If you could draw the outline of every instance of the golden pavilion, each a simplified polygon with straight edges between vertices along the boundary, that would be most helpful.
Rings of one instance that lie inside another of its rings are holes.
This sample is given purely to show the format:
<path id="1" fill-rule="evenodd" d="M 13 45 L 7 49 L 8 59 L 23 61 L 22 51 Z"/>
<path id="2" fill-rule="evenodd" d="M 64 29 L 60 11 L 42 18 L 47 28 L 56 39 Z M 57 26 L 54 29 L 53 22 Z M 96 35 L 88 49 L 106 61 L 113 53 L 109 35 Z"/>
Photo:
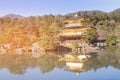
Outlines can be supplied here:
<path id="1" fill-rule="evenodd" d="M 60 36 L 61 41 L 65 41 L 63 42 L 67 43 L 71 44 L 69 43 L 74 41 L 75 41 L 75 40 L 79 42 L 81 40 L 81 36 L 85 35 L 85 33 L 86 33 L 88 29 L 93 29 L 90 27 L 86 26 L 87 22 L 84 18 L 78 17 L 76 14 L 75 16 L 69 19 L 64 21 L 65 26 L 64 27 L 61 31 Z"/>

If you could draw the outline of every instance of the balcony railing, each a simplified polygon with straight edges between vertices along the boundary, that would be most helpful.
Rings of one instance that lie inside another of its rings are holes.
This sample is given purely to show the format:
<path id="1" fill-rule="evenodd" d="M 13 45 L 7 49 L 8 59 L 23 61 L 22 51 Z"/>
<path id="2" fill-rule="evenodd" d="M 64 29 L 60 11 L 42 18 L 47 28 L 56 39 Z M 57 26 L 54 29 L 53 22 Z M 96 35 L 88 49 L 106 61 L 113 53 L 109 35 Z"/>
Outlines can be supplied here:
<path id="1" fill-rule="evenodd" d="M 82 26 L 82 24 L 80 23 L 74 23 L 70 24 L 66 24 L 65 27 L 69 27 L 78 26 Z"/>

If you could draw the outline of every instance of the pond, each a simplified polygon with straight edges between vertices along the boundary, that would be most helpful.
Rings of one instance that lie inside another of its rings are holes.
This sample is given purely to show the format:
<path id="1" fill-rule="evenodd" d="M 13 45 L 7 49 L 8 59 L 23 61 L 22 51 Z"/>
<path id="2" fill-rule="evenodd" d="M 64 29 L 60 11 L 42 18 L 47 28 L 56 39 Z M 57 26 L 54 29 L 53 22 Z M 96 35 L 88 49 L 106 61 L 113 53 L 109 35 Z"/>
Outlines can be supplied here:
<path id="1" fill-rule="evenodd" d="M 60 56 L 54 54 L 42 55 L 37 58 L 33 57 L 30 55 L 17 55 L 13 54 L 5 55 L 0 55 L 0 80 L 120 80 L 120 75 L 119 77 L 120 71 L 120 49 L 118 48 L 110 47 L 103 50 L 99 51 L 98 55 L 94 55 L 83 62 L 84 69 L 83 67 L 81 70 L 80 66 L 77 70 L 75 70 L 72 68 L 68 69 L 65 61 L 60 61 L 59 58 Z"/>

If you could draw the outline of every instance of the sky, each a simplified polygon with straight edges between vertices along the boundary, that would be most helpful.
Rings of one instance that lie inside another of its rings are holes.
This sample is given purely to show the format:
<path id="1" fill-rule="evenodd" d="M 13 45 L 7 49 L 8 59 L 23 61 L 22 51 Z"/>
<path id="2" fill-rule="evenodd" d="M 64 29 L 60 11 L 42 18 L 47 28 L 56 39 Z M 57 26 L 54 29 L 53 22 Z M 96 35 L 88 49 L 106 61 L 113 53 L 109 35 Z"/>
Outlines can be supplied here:
<path id="1" fill-rule="evenodd" d="M 0 3 L 0 16 L 3 16 L 7 14 L 16 14 L 26 16 L 34 16 L 50 14 L 55 14 L 53 15 L 61 14 L 63 15 L 69 13 L 78 11 L 93 10 L 99 10 L 103 11 L 108 12 L 112 11 L 118 8 L 120 8 L 120 0 L 1 0 Z"/>

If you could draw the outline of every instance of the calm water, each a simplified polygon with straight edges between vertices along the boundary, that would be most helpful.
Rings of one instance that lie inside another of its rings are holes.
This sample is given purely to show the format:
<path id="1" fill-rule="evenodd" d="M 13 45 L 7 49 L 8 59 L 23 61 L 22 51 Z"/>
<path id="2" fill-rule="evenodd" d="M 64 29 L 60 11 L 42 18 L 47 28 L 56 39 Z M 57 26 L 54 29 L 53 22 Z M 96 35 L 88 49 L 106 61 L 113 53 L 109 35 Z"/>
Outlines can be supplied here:
<path id="1" fill-rule="evenodd" d="M 84 71 L 82 71 L 70 70 L 66 69 L 66 62 L 57 60 L 60 58 L 56 55 L 50 54 L 47 56 L 40 56 L 39 58 L 35 58 L 29 55 L 24 55 L 20 56 L 16 55 L 9 54 L 11 55 L 0 55 L 0 80 L 120 80 L 120 49 L 112 47 L 113 48 L 106 48 L 106 49 L 99 52 L 99 56 L 94 55 L 83 63 L 84 65 Z"/>
<path id="2" fill-rule="evenodd" d="M 1 70 L 0 73 L 0 79 L 3 80 L 120 80 L 120 76 L 118 75 L 120 75 L 120 71 L 112 67 L 107 67 L 109 68 L 103 68 L 99 69 L 96 71 L 92 70 L 85 72 L 83 72 L 78 75 L 77 76 L 74 72 L 64 71 L 64 69 L 60 69 L 56 68 L 53 70 L 47 73 L 43 73 L 38 69 L 40 68 L 36 68 L 30 69 L 29 68 L 25 70 L 27 71 L 22 75 L 16 75 L 9 72 L 7 68 L 6 70 L 6 68 Z"/>

